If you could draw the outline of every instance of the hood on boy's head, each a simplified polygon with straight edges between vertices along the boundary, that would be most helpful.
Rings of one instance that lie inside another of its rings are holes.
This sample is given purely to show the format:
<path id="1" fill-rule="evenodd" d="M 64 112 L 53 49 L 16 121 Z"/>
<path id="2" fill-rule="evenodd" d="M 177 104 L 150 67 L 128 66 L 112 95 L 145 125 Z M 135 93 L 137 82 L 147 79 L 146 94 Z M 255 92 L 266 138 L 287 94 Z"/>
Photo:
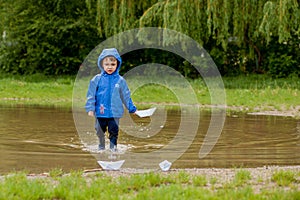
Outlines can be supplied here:
<path id="1" fill-rule="evenodd" d="M 118 62 L 118 65 L 116 71 L 118 72 L 120 68 L 122 61 L 121 57 L 116 48 L 110 48 L 106 49 L 103 49 L 103 50 L 99 56 L 98 59 L 97 63 L 98 67 L 101 71 L 102 73 L 104 70 L 101 64 L 103 62 L 101 62 L 104 58 L 108 56 L 112 56 L 116 58 Z"/>

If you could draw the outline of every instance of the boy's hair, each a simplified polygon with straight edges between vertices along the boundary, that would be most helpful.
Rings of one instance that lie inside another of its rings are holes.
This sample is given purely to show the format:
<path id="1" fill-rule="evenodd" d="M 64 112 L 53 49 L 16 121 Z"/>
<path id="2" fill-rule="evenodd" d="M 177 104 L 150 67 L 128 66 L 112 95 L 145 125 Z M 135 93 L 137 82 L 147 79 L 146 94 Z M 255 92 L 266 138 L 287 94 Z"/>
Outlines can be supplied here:
<path id="1" fill-rule="evenodd" d="M 108 56 L 104 58 L 103 59 L 102 61 L 106 59 L 109 59 L 111 61 L 119 61 L 113 56 Z"/>

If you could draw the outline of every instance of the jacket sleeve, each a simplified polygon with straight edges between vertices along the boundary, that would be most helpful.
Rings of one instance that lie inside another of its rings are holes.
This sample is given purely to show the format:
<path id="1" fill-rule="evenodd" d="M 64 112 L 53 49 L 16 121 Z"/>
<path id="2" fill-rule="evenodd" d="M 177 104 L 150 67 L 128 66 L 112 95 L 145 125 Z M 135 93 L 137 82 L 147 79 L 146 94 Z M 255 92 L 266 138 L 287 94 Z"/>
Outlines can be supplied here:
<path id="1" fill-rule="evenodd" d="M 122 98 L 123 103 L 127 109 L 128 109 L 129 113 L 134 113 L 137 109 L 133 102 L 131 98 L 131 94 L 126 82 L 124 78 L 122 81 L 122 82 L 121 92 Z"/>
<path id="2" fill-rule="evenodd" d="M 95 110 L 96 94 L 98 82 L 99 79 L 98 76 L 96 76 L 92 79 L 91 80 L 89 84 L 87 93 L 86 98 L 87 98 L 85 108 L 86 112 L 92 111 L 96 111 Z"/>

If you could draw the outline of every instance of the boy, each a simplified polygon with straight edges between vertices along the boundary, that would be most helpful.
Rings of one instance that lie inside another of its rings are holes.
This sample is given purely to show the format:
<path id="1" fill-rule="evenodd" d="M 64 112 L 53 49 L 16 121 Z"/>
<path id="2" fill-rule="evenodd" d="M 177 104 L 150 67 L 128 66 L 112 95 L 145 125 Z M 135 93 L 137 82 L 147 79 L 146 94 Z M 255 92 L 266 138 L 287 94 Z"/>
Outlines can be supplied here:
<path id="1" fill-rule="evenodd" d="M 96 131 L 98 128 L 97 134 L 99 141 L 99 150 L 105 150 L 105 135 L 106 129 L 108 129 L 110 144 L 110 148 L 113 152 L 117 150 L 117 143 L 119 128 L 119 120 L 124 114 L 123 103 L 130 113 L 135 113 L 137 109 L 135 105 L 133 104 L 127 84 L 124 78 L 119 75 L 119 71 L 122 61 L 122 60 L 118 52 L 114 47 L 109 49 L 104 49 L 98 58 L 98 67 L 101 71 L 101 73 L 94 76 L 90 82 L 88 89 L 87 95 L 87 99 L 85 107 L 86 111 L 89 116 L 94 116 L 97 118 L 98 126 L 96 123 Z"/>

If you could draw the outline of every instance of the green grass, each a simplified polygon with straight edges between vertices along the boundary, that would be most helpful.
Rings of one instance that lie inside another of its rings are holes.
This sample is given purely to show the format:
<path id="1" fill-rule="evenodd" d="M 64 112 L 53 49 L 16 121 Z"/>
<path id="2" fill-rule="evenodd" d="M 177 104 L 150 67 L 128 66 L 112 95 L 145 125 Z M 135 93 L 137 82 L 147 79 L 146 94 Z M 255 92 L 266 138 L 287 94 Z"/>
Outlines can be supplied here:
<path id="1" fill-rule="evenodd" d="M 296 179 L 297 174 L 295 174 L 291 171 L 287 170 L 288 171 L 280 170 L 276 172 L 275 172 L 272 177 L 271 179 L 272 181 L 277 183 L 280 186 L 288 186 L 299 181 L 299 180 Z"/>
<path id="2" fill-rule="evenodd" d="M 81 79 L 76 81 L 75 87 L 73 87 L 75 82 L 75 77 L 71 76 L 53 77 L 48 77 L 44 75 L 13 76 L 9 75 L 0 75 L 0 105 L 12 104 L 10 105 L 22 104 L 27 105 L 72 106 L 73 89 L 80 98 L 76 101 L 84 106 L 86 92 L 88 87 L 89 79 Z M 273 79 L 264 75 L 248 75 L 250 76 L 224 77 L 223 79 L 226 95 L 226 102 L 228 107 L 243 107 L 250 111 L 255 109 L 266 110 L 274 109 L 281 110 L 297 109 L 299 113 L 300 83 L 300 79 L 296 77 L 281 79 Z M 132 90 L 132 96 L 133 100 L 137 105 L 158 103 L 171 105 L 180 103 L 187 104 L 191 104 L 198 103 L 202 105 L 211 105 L 210 94 L 206 85 L 201 79 L 194 80 L 190 80 L 186 83 L 170 79 L 157 82 L 154 77 L 153 83 L 142 84 L 146 81 L 135 77 L 135 79 L 127 81 L 130 89 Z"/>
<path id="3" fill-rule="evenodd" d="M 251 179 L 251 175 L 249 171 L 245 170 L 241 169 L 243 170 L 236 171 L 238 172 L 236 173 L 234 178 L 234 182 L 236 186 L 240 186 L 248 183 Z"/>
<path id="4" fill-rule="evenodd" d="M 4 176 L 0 181 L 0 200 L 5 199 L 29 199 L 33 200 L 38 199 L 127 199 L 158 199 L 162 200 L 167 199 L 225 199 L 247 199 L 252 200 L 262 199 L 266 200 L 271 199 L 300 199 L 299 184 L 293 180 L 284 187 L 274 179 L 276 185 L 271 185 L 267 183 L 253 182 L 249 184 L 252 180 L 248 171 L 242 169 L 234 173 L 235 177 L 231 180 L 229 188 L 228 183 L 214 177 L 210 177 L 214 180 L 214 184 L 210 183 L 204 175 L 198 174 L 191 174 L 184 171 L 165 173 L 153 172 L 132 174 L 110 175 L 110 173 L 102 172 L 84 174 L 82 171 L 74 171 L 70 173 L 52 177 L 36 177 L 28 176 L 23 172 L 18 172 Z M 262 188 L 258 192 L 254 187 L 260 184 Z M 294 177 L 298 176 L 296 172 L 290 172 Z M 281 172 L 276 172 L 272 175 L 275 177 Z M 286 174 L 282 175 L 278 176 L 287 176 Z"/>
<path id="5" fill-rule="evenodd" d="M 63 170 L 58 168 L 54 168 L 56 169 L 52 169 L 49 173 L 49 176 L 53 178 L 59 177 L 63 175 Z"/>
<path id="6" fill-rule="evenodd" d="M 261 107 L 265 107 L 266 109 L 270 106 L 275 108 L 279 110 L 283 110 L 298 106 L 300 97 L 300 78 L 294 77 L 283 79 L 273 79 L 269 77 L 261 75 L 253 75 L 249 76 L 240 76 L 233 79 L 229 78 L 223 78 L 225 85 L 228 105 L 245 106 L 250 108 Z"/>
<path id="7" fill-rule="evenodd" d="M 0 104 L 8 105 L 6 104 L 14 105 L 18 104 L 31 105 L 54 106 L 71 106 L 72 99 L 73 85 L 75 78 L 71 76 L 51 77 L 39 74 L 34 75 L 20 76 L 2 75 L 0 73 Z"/>

